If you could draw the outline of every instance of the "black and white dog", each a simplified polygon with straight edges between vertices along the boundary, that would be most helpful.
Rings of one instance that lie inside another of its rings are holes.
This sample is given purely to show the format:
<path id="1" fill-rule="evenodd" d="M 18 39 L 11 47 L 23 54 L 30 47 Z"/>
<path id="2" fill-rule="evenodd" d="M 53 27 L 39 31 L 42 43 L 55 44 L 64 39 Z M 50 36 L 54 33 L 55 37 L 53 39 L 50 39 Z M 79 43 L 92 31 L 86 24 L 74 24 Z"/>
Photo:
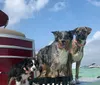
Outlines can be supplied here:
<path id="1" fill-rule="evenodd" d="M 11 83 L 14 79 L 16 81 L 16 85 L 23 85 L 24 82 L 26 84 L 24 85 L 29 85 L 29 83 L 28 79 L 31 75 L 31 71 L 32 73 L 36 68 L 36 60 L 35 59 L 31 59 L 27 58 L 25 59 L 21 62 L 17 64 L 12 67 L 8 74 L 8 85 L 11 85 Z"/>
<path id="2" fill-rule="evenodd" d="M 39 62 L 39 64 L 41 68 L 40 72 L 40 76 L 38 77 L 56 77 L 60 75 L 62 76 L 63 75 L 67 75 L 67 68 L 66 68 L 68 56 L 71 46 L 73 37 L 72 31 L 53 31 L 55 32 L 51 32 L 54 34 L 55 38 L 54 42 L 52 44 L 45 47 L 40 50 L 37 55 L 37 59 Z M 60 73 L 62 74 L 59 74 Z"/>

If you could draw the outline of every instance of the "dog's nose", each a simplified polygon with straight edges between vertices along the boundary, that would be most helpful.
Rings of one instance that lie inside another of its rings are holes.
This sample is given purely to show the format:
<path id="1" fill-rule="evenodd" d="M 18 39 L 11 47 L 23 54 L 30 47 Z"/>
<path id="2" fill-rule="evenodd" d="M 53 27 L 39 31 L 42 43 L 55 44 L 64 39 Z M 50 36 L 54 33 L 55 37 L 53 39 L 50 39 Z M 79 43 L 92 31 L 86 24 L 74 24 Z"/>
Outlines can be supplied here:
<path id="1" fill-rule="evenodd" d="M 35 69 L 37 68 L 33 68 L 33 71 L 37 70 Z"/>
<path id="2" fill-rule="evenodd" d="M 62 43 L 65 43 L 67 41 L 63 40 L 62 39 Z"/>
<path id="3" fill-rule="evenodd" d="M 81 34 L 80 37 L 82 40 L 86 39 L 86 36 Z"/>

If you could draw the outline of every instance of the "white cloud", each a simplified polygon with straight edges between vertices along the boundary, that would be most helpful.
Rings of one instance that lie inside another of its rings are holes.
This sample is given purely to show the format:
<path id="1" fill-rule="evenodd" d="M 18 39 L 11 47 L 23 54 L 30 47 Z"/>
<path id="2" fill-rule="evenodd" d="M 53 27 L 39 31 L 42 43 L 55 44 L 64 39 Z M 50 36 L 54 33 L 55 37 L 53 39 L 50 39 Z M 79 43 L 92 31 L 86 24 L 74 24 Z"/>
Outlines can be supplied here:
<path id="1" fill-rule="evenodd" d="M 36 10 L 41 10 L 39 9 L 44 8 L 44 6 L 50 1 L 48 0 L 37 0 L 36 5 Z"/>
<path id="2" fill-rule="evenodd" d="M 86 45 L 85 47 L 83 60 L 82 61 L 82 65 L 88 65 L 92 63 L 96 63 L 100 65 L 100 31 L 97 31 L 89 41 Z"/>
<path id="3" fill-rule="evenodd" d="M 32 15 L 37 11 L 39 11 L 43 8 L 48 4 L 49 0 L 28 0 L 30 1 L 26 0 L 5 0 L 4 2 L 4 6 L 3 10 L 7 13 L 10 19 L 9 21 L 9 25 L 12 25 L 17 23 L 21 21 L 19 20 L 26 19 L 34 16 Z"/>
<path id="4" fill-rule="evenodd" d="M 87 44 L 95 40 L 96 40 L 100 39 L 99 36 L 100 38 L 100 31 L 97 31 L 93 36 L 92 38 L 87 40 Z"/>
<path id="5" fill-rule="evenodd" d="M 96 6 L 100 6 L 100 0 L 87 0 L 87 1 Z"/>
<path id="6" fill-rule="evenodd" d="M 62 2 L 58 2 L 49 10 L 55 12 L 62 10 L 66 7 L 66 3 L 64 1 Z"/>
<path id="7" fill-rule="evenodd" d="M 100 31 L 97 31 L 93 36 L 94 39 L 100 39 Z"/>

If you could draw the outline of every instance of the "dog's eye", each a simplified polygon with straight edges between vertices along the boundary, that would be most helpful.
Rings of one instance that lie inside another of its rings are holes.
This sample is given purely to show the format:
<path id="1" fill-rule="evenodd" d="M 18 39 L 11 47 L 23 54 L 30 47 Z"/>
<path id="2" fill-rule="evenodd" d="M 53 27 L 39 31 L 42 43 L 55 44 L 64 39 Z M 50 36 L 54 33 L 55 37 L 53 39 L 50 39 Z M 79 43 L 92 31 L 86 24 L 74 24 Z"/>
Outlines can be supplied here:
<path id="1" fill-rule="evenodd" d="M 59 36 L 60 39 L 63 39 L 61 38 L 63 37 Z"/>
<path id="2" fill-rule="evenodd" d="M 86 30 L 82 31 L 85 33 L 86 33 Z"/>
<path id="3" fill-rule="evenodd" d="M 67 35 L 65 35 L 64 39 L 69 39 L 69 36 Z"/>
<path id="4" fill-rule="evenodd" d="M 79 31 L 76 31 L 76 33 L 79 33 Z"/>
<path id="5" fill-rule="evenodd" d="M 60 39 L 62 39 L 62 36 L 60 35 L 57 37 Z"/>
<path id="6" fill-rule="evenodd" d="M 33 64 L 34 63 L 29 64 L 32 66 Z"/>

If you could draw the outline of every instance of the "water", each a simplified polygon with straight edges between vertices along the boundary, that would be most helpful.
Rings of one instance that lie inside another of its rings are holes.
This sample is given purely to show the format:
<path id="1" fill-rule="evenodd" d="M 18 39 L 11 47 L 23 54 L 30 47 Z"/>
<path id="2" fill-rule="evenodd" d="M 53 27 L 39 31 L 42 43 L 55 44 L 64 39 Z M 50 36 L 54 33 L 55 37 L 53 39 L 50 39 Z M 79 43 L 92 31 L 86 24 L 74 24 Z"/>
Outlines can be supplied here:
<path id="1" fill-rule="evenodd" d="M 81 84 L 79 85 L 100 85 L 100 78 L 96 78 L 99 76 L 100 76 L 100 68 L 94 68 L 82 67 L 81 69 L 80 67 L 79 78 L 80 82 L 81 80 Z M 73 69 L 73 74 L 75 77 L 75 69 Z M 83 82 L 85 83 L 82 83 Z"/>
<path id="2" fill-rule="evenodd" d="M 98 78 L 96 77 L 100 76 L 100 68 L 94 68 L 82 67 L 81 69 L 80 67 L 79 77 L 83 77 L 94 78 Z M 73 69 L 73 75 L 75 75 L 75 69 Z"/>

